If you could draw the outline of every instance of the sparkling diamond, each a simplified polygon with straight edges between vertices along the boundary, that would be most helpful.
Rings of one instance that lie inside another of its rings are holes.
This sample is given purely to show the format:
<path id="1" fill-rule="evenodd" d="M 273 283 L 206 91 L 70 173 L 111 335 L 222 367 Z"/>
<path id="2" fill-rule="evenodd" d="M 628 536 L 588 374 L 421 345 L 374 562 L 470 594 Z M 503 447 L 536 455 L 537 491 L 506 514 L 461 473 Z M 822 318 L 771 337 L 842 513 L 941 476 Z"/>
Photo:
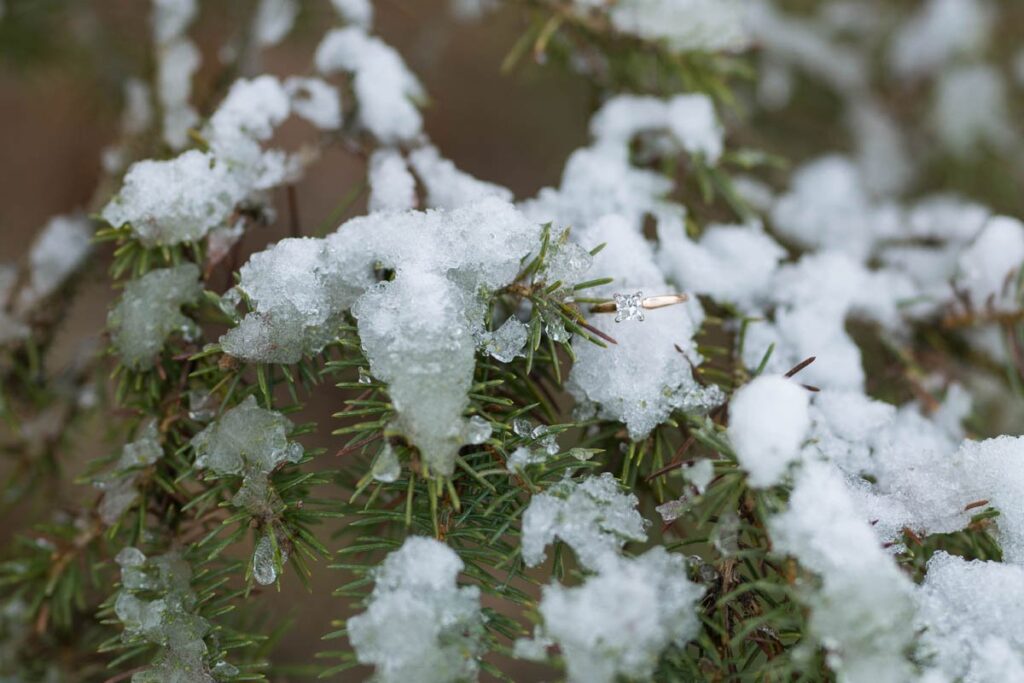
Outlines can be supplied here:
<path id="1" fill-rule="evenodd" d="M 644 321 L 644 311 L 642 306 L 643 292 L 638 290 L 635 294 L 619 294 L 617 293 L 613 295 L 616 307 L 616 314 L 615 321 L 618 322 L 633 320 Z"/>

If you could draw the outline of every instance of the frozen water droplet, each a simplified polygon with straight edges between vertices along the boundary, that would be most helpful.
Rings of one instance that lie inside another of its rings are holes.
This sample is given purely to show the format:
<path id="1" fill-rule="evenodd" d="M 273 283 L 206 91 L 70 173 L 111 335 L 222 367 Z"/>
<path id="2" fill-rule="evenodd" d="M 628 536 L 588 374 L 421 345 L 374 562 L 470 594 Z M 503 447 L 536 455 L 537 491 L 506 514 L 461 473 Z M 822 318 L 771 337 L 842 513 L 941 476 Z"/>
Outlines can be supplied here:
<path id="1" fill-rule="evenodd" d="M 122 549 L 115 558 L 115 562 L 123 568 L 128 567 L 139 567 L 145 565 L 146 557 L 139 549 L 129 546 Z"/>
<path id="2" fill-rule="evenodd" d="M 579 461 L 586 461 L 592 458 L 600 450 L 575 447 L 569 450 L 568 454 Z"/>
<path id="3" fill-rule="evenodd" d="M 211 395 L 205 391 L 192 390 L 188 392 L 189 411 L 188 415 L 190 419 L 201 422 L 207 422 L 215 417 L 215 412 Z"/>
<path id="4" fill-rule="evenodd" d="M 538 425 L 533 429 L 531 433 L 531 438 L 538 439 L 545 435 L 548 431 L 548 427 L 545 425 Z"/>
<path id="5" fill-rule="evenodd" d="M 509 457 L 506 464 L 508 471 L 515 473 L 522 473 L 528 465 L 539 464 L 545 462 L 546 458 L 544 454 L 525 447 L 520 447 L 513 452 Z"/>
<path id="6" fill-rule="evenodd" d="M 530 435 L 532 430 L 530 421 L 524 418 L 516 418 L 513 422 L 512 426 L 515 434 L 522 437 L 526 437 Z"/>
<path id="7" fill-rule="evenodd" d="M 635 294 L 621 294 L 617 293 L 613 294 L 616 307 L 616 311 L 615 322 L 629 321 L 631 320 L 644 321 L 644 311 L 642 306 L 643 292 L 638 290 Z"/>
<path id="8" fill-rule="evenodd" d="M 672 522 L 676 520 L 685 513 L 687 507 L 682 499 L 669 501 L 655 508 L 665 522 Z"/>
<path id="9" fill-rule="evenodd" d="M 529 336 L 529 327 L 515 318 L 508 318 L 497 331 L 486 333 L 483 337 L 483 345 L 486 353 L 499 361 L 507 363 L 524 354 L 524 350 Z"/>
<path id="10" fill-rule="evenodd" d="M 468 421 L 465 438 L 468 443 L 474 445 L 483 444 L 491 435 L 493 430 L 490 424 L 483 418 L 479 416 L 473 416 Z"/>
<path id="11" fill-rule="evenodd" d="M 221 661 L 212 667 L 212 673 L 219 678 L 233 678 L 239 674 L 239 669 L 227 662 Z"/>
<path id="12" fill-rule="evenodd" d="M 242 297 L 238 289 L 234 287 L 225 292 L 219 299 L 219 307 L 224 313 L 233 318 L 236 317 L 236 311 L 241 302 Z"/>
<path id="13" fill-rule="evenodd" d="M 390 445 L 386 443 L 374 462 L 372 467 L 371 474 L 374 479 L 381 482 L 388 483 L 396 481 L 401 473 L 401 466 L 396 454 Z"/>
<path id="14" fill-rule="evenodd" d="M 561 320 L 556 318 L 550 318 L 545 325 L 545 331 L 549 338 L 556 343 L 560 343 L 568 341 L 571 335 L 570 334 Z"/>
<path id="15" fill-rule="evenodd" d="M 715 547 L 723 556 L 730 556 L 735 554 L 738 550 L 738 540 L 740 528 L 740 518 L 733 513 L 729 513 L 720 517 L 717 525 L 712 533 L 712 540 Z"/>
<path id="16" fill-rule="evenodd" d="M 275 582 L 277 578 L 277 567 L 275 562 L 273 542 L 268 534 L 261 537 L 255 549 L 253 559 L 253 576 L 256 582 L 262 585 L 269 585 Z M 282 550 L 282 561 L 285 559 Z"/>
<path id="17" fill-rule="evenodd" d="M 372 377 L 364 368 L 360 367 L 359 369 L 358 382 L 361 384 L 370 384 L 374 381 Z"/>

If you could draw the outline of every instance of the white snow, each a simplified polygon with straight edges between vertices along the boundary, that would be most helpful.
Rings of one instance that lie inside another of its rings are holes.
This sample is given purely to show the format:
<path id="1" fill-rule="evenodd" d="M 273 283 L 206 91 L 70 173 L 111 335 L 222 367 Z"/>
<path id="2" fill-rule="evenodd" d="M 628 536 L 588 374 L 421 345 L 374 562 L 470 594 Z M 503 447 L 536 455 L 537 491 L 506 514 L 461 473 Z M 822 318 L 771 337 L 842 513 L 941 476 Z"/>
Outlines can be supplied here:
<path id="1" fill-rule="evenodd" d="M 482 622 L 480 611 L 480 590 L 474 586 L 458 587 L 457 578 L 464 566 L 456 553 L 442 543 L 425 537 L 410 536 L 398 551 L 391 552 L 374 573 L 375 585 L 365 612 L 351 618 L 347 622 L 348 636 L 359 662 L 375 666 L 374 680 L 384 683 L 403 683 L 414 680 L 426 683 L 452 683 L 477 680 L 479 666 L 477 658 L 481 650 Z"/>
<path id="2" fill-rule="evenodd" d="M 699 623 L 694 609 L 704 590 L 686 578 L 685 562 L 682 556 L 668 553 L 659 546 L 636 558 L 609 557 L 601 566 L 597 575 L 589 578 L 582 585 L 570 588 L 555 584 L 544 587 L 540 607 L 543 623 L 540 629 L 540 644 L 550 641 L 557 643 L 565 660 L 570 683 L 611 683 L 622 678 L 647 681 L 653 674 L 660 655 L 671 644 L 683 645 L 697 634 Z"/>
<path id="3" fill-rule="evenodd" d="M 391 210 L 401 211 L 417 208 L 416 182 L 400 152 L 390 148 L 379 148 L 371 155 L 368 166 L 368 180 L 370 188 L 370 196 L 368 202 L 368 208 L 371 212 Z"/>
<path id="4" fill-rule="evenodd" d="M 570 545 L 583 568 L 596 569 L 610 556 L 615 556 L 628 541 L 646 541 L 646 523 L 637 511 L 638 499 L 631 493 L 624 493 L 612 475 L 606 473 L 579 481 L 569 479 L 563 480 L 542 493 L 533 496 L 522 520 L 522 555 L 526 566 L 537 566 L 545 560 L 545 547 L 558 539 Z"/>
<path id="5" fill-rule="evenodd" d="M 358 117 L 362 126 L 385 144 L 413 141 L 422 133 L 422 118 L 415 103 L 424 99 L 425 93 L 419 81 L 408 69 L 398 52 L 377 38 L 366 34 L 362 28 L 353 26 L 329 32 L 318 46 L 315 59 L 317 68 L 324 76 L 343 71 L 353 73 L 353 87 L 358 103 Z"/>
<path id="6" fill-rule="evenodd" d="M 801 444 L 810 426 L 808 391 L 795 382 L 783 376 L 758 376 L 736 391 L 729 403 L 729 421 L 728 434 L 740 464 L 748 473 L 751 486 L 761 488 L 777 485 L 781 482 L 790 465 L 798 459 Z"/>

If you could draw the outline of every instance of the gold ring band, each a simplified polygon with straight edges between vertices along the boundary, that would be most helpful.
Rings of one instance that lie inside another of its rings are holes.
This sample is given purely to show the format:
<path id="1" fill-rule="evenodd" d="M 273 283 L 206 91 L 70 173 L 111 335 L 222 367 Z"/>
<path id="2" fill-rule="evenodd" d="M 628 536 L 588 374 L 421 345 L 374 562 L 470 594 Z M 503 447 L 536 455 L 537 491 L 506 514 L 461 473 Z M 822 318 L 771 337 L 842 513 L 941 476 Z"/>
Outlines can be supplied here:
<path id="1" fill-rule="evenodd" d="M 684 293 L 675 294 L 647 297 L 641 300 L 640 305 L 643 309 L 652 310 L 678 304 L 687 301 L 689 297 Z M 618 308 L 615 300 L 592 305 L 589 310 L 593 313 L 613 313 L 617 312 Z"/>

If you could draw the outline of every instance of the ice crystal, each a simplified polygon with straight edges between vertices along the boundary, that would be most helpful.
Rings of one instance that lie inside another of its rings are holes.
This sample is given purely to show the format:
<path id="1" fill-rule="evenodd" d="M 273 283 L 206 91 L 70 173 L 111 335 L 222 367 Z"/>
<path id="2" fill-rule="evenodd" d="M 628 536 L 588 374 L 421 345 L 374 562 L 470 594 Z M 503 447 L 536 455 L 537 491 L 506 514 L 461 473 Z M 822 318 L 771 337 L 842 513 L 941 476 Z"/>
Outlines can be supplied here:
<path id="1" fill-rule="evenodd" d="M 529 327 L 513 317 L 509 317 L 497 330 L 482 335 L 482 348 L 490 356 L 504 363 L 512 362 L 516 357 L 524 356 L 529 333 Z"/>
<path id="2" fill-rule="evenodd" d="M 485 443 L 491 436 L 493 429 L 490 423 L 480 416 L 473 416 L 466 422 L 465 435 L 466 442 L 472 445 L 479 445 Z"/>
<path id="3" fill-rule="evenodd" d="M 922 631 L 922 653 L 932 668 L 938 670 L 949 680 L 992 682 L 1017 679 L 1024 674 L 1024 622 L 1020 609 L 1014 609 L 1024 598 L 1024 568 L 994 562 L 970 561 L 939 551 L 929 559 L 924 583 L 920 586 L 918 598 L 918 625 Z"/>
<path id="4" fill-rule="evenodd" d="M 674 49 L 681 51 L 737 51 L 746 47 L 750 40 L 745 23 L 746 16 L 744 0 L 621 0 L 610 8 L 611 21 L 617 29 L 646 39 L 665 42 Z"/>
<path id="5" fill-rule="evenodd" d="M 280 413 L 259 407 L 251 394 L 242 403 L 228 411 L 192 439 L 191 444 L 196 453 L 195 467 L 211 470 L 219 475 L 241 476 L 243 480 L 241 487 L 232 499 L 233 504 L 256 513 L 273 506 L 275 495 L 268 485 L 268 476 L 281 464 L 287 462 L 296 463 L 302 458 L 303 450 L 299 444 L 288 439 L 292 426 L 290 421 Z"/>
<path id="6" fill-rule="evenodd" d="M 211 630 L 210 624 L 197 613 L 198 599 L 191 587 L 192 570 L 180 554 L 174 553 L 148 558 L 136 548 L 128 547 L 119 552 L 117 559 L 122 575 L 122 589 L 117 595 L 114 606 L 115 614 L 124 627 L 123 639 L 130 642 L 143 641 L 160 647 L 151 668 L 133 674 L 132 683 L 215 683 L 207 661 L 208 651 L 204 638 Z"/>
<path id="7" fill-rule="evenodd" d="M 185 331 L 187 336 L 194 327 L 194 323 L 180 312 L 181 305 L 194 304 L 202 292 L 198 267 L 190 262 L 176 267 L 153 270 L 138 279 L 127 282 L 120 300 L 107 317 L 113 343 L 125 364 L 132 369 L 143 370 L 151 367 L 168 337 L 175 331 Z"/>
<path id="8" fill-rule="evenodd" d="M 98 509 L 101 520 L 108 525 L 114 525 L 138 497 L 137 483 L 140 469 L 156 462 L 163 454 L 155 421 L 148 424 L 138 439 L 125 445 L 113 471 L 97 480 L 94 485 L 105 493 Z"/>

